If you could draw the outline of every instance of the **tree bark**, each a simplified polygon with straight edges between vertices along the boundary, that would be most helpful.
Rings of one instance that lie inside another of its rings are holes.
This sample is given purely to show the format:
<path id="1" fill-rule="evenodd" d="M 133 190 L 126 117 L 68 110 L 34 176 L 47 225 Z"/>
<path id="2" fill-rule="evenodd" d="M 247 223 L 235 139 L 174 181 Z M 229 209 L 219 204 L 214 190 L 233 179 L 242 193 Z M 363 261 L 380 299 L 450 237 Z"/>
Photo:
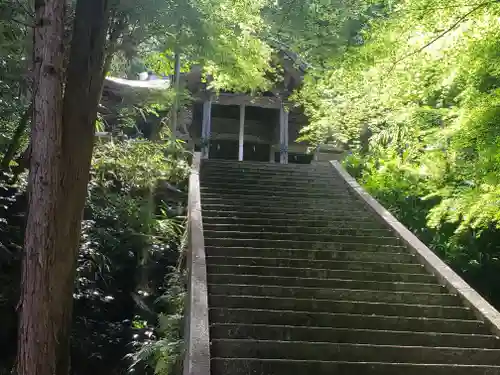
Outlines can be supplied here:
<path id="1" fill-rule="evenodd" d="M 40 24 L 35 33 L 35 60 L 40 66 L 35 85 L 33 126 L 29 184 L 29 211 L 25 241 L 26 254 L 23 263 L 21 306 L 17 375 L 67 375 L 69 370 L 69 344 L 73 303 L 74 282 L 82 216 L 86 195 L 93 145 L 94 128 L 101 85 L 106 33 L 109 13 L 107 0 L 78 0 L 77 4 L 64 98 L 61 94 L 62 42 L 65 0 L 37 0 L 37 20 Z"/>
<path id="2" fill-rule="evenodd" d="M 28 186 L 29 196 L 28 208 L 29 212 L 24 243 L 25 253 L 22 271 L 20 330 L 19 328 L 17 371 L 18 375 L 47 375 L 62 374 L 58 360 L 61 344 L 60 340 L 63 329 L 59 323 L 61 313 L 59 297 L 54 291 L 54 286 L 57 282 L 57 251 L 60 250 L 57 229 L 54 225 L 58 214 L 58 197 L 60 190 L 60 171 L 62 132 L 62 74 L 63 62 L 62 53 L 64 25 L 64 0 L 35 0 L 36 26 L 34 32 L 34 69 L 35 89 L 33 95 L 34 105 L 31 140 L 33 145 Z"/>

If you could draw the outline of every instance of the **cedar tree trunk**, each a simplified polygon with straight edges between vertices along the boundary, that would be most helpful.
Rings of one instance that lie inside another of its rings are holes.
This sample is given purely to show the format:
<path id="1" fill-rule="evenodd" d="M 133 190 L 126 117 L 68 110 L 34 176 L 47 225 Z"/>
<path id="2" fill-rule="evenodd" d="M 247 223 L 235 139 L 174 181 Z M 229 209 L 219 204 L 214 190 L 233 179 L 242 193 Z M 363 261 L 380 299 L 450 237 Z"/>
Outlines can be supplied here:
<path id="1" fill-rule="evenodd" d="M 34 105 L 29 182 L 29 209 L 25 240 L 25 257 L 23 261 L 20 325 L 18 344 L 17 375 L 67 375 L 69 370 L 69 345 L 73 299 L 74 282 L 82 216 L 86 195 L 93 144 L 94 127 L 101 84 L 104 49 L 108 18 L 108 0 L 78 0 L 77 5 L 64 97 L 62 99 L 63 28 L 65 0 L 36 0 L 37 26 L 35 32 L 35 76 Z"/>

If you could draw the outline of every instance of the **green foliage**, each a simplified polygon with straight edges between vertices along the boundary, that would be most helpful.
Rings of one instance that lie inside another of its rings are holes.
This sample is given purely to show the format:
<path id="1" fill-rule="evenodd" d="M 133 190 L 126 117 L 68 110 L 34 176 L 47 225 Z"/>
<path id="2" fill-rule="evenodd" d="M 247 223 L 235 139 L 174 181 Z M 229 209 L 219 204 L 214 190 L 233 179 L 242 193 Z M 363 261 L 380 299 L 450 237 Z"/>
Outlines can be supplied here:
<path id="1" fill-rule="evenodd" d="M 28 2 L 23 0 L 13 3 L 10 1 L 0 0 L 0 113 L 0 155 L 6 150 L 20 118 L 27 106 L 28 84 L 26 79 L 28 66 L 29 40 L 29 26 L 30 19 Z"/>
<path id="2" fill-rule="evenodd" d="M 102 360 L 116 364 L 127 365 L 122 360 L 125 355 L 139 361 L 132 353 L 146 345 L 159 342 L 176 333 L 175 327 L 160 330 L 155 327 L 160 314 L 169 312 L 159 303 L 154 302 L 162 296 L 177 292 L 175 285 L 163 284 L 164 275 L 173 274 L 179 258 L 185 220 L 177 208 L 185 205 L 185 189 L 188 170 L 187 155 L 180 144 L 173 142 L 154 143 L 146 140 L 111 141 L 96 146 L 91 172 L 92 177 L 82 234 L 83 239 L 78 264 L 78 275 L 75 296 L 76 315 L 74 341 L 74 351 L 84 358 L 93 358 L 83 363 L 75 363 L 81 370 L 103 365 Z M 177 187 L 180 191 L 164 190 L 163 184 L 167 183 Z"/>
<path id="3" fill-rule="evenodd" d="M 331 56 L 327 64 L 334 68 L 325 72 L 311 74 L 296 97 L 312 120 L 301 136 L 315 144 L 335 141 L 354 152 L 345 163 L 366 187 L 432 248 L 466 275 L 487 294 L 498 300 L 499 294 L 491 281 L 498 272 L 498 244 L 500 181 L 500 109 L 499 91 L 500 83 L 500 24 L 498 20 L 500 9 L 498 2 L 471 3 L 460 0 L 445 3 L 433 0 L 396 1 L 382 10 L 384 17 L 372 19 L 360 35 L 363 44 L 349 47 L 343 56 Z M 483 282 L 490 279 L 490 286 Z"/>
<path id="4" fill-rule="evenodd" d="M 157 330 L 161 338 L 157 340 L 148 340 L 143 343 L 138 351 L 130 355 L 133 361 L 131 366 L 132 370 L 140 364 L 145 364 L 154 369 L 154 375 L 171 375 L 181 373 L 183 348 L 184 310 L 185 288 L 185 278 L 181 271 L 178 269 L 168 277 L 167 283 L 168 287 L 164 295 L 157 299 L 157 303 L 163 312 L 159 316 Z"/>
<path id="5" fill-rule="evenodd" d="M 143 140 L 129 140 L 131 141 L 113 142 L 105 143 L 96 148 L 94 155 L 93 168 L 94 179 L 92 183 L 107 188 L 120 182 L 121 192 L 129 193 L 136 189 L 142 189 L 156 186 L 160 180 L 166 180 L 172 183 L 177 183 L 186 179 L 189 166 L 186 159 L 182 157 L 185 153 L 181 144 L 171 141 L 163 143 L 155 143 Z"/>
<path id="6" fill-rule="evenodd" d="M 499 98 L 497 90 L 500 80 L 498 45 L 500 30 L 498 21 L 499 5 L 491 3 L 463 17 L 473 9 L 472 5 L 458 1 L 445 5 L 427 0 L 398 3 L 385 20 L 373 22 L 363 36 L 366 41 L 363 46 L 351 48 L 343 58 L 331 60 L 336 68 L 325 77 L 308 80 L 304 89 L 298 96 L 311 116 L 312 122 L 304 136 L 317 143 L 334 138 L 353 148 L 366 126 L 372 133 L 370 148 L 371 157 L 393 160 L 400 165 L 395 171 L 413 168 L 428 186 L 432 197 L 439 197 L 439 203 L 430 210 L 429 225 L 438 226 L 445 222 L 457 223 L 457 234 L 466 232 L 468 228 L 485 229 L 500 220 L 496 208 L 500 185 L 498 179 L 499 137 Z"/>
<path id="7" fill-rule="evenodd" d="M 260 14 L 266 0 L 253 1 L 249 0 L 195 0 L 189 1 L 169 0 L 149 1 L 148 6 L 138 7 L 136 2 L 124 2 L 130 6 L 119 5 L 120 12 L 133 15 L 142 14 L 141 18 L 136 17 L 136 25 L 147 25 L 129 30 L 129 41 L 135 42 L 131 48 L 121 48 L 120 54 L 115 57 L 113 65 L 113 73 L 131 77 L 138 70 L 133 68 L 132 63 L 137 64 L 137 55 L 142 59 L 147 67 L 161 75 L 172 75 L 175 51 L 181 54 L 183 72 L 194 64 L 200 64 L 206 77 L 210 77 L 213 87 L 219 89 L 242 91 L 268 88 L 269 83 L 266 77 L 271 70 L 270 64 L 271 48 L 259 38 L 258 34 L 267 27 Z"/>
<path id="8" fill-rule="evenodd" d="M 369 0 L 353 0 L 348 2 L 336 0 L 280 0 L 268 3 L 264 11 L 264 16 L 270 27 L 268 31 L 269 38 L 282 44 L 292 51 L 299 53 L 301 57 L 316 67 L 326 66 L 329 59 L 342 53 L 348 45 L 358 43 L 358 33 L 363 27 L 368 17 L 373 16 L 377 7 Z"/>

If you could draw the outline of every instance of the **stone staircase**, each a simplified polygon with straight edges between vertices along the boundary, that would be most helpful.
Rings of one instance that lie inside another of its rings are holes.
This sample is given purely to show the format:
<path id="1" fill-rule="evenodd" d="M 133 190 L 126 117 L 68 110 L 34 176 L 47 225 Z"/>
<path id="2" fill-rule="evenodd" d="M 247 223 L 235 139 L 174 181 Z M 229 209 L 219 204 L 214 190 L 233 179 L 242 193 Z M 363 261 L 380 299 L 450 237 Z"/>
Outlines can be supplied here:
<path id="1" fill-rule="evenodd" d="M 421 265 L 392 229 L 382 222 L 348 186 L 343 178 L 329 165 L 288 165 L 206 160 L 202 162 L 200 176 L 202 214 L 207 268 L 211 363 L 211 375 L 422 375 L 485 375 L 500 374 L 500 344 L 498 339 L 480 319 Z"/>

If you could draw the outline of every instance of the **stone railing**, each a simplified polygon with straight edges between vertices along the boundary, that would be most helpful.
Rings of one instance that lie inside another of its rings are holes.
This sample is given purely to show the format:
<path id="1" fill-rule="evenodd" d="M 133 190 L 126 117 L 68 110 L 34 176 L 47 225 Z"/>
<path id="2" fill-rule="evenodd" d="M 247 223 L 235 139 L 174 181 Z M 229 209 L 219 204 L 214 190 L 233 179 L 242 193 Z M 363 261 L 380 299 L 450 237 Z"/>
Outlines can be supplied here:
<path id="1" fill-rule="evenodd" d="M 345 181 L 349 187 L 366 205 L 378 218 L 384 224 L 395 232 L 398 237 L 402 240 L 412 253 L 416 255 L 421 264 L 431 273 L 437 277 L 441 284 L 445 286 L 450 292 L 457 295 L 461 298 L 465 305 L 471 309 L 479 320 L 484 321 L 495 335 L 500 336 L 500 313 L 459 276 L 409 230 L 402 224 L 387 210 L 380 204 L 358 184 L 356 180 L 351 176 L 347 172 L 338 161 L 330 161 L 334 168 Z"/>
<path id="2" fill-rule="evenodd" d="M 183 366 L 183 375 L 210 375 L 210 351 L 208 305 L 207 276 L 202 218 L 200 188 L 200 179 L 199 175 L 201 159 L 200 153 L 194 153 L 192 167 L 189 182 L 188 213 L 188 241 L 187 262 L 188 280 L 185 307 L 185 333 L 184 337 L 185 347 L 185 354 Z"/>

